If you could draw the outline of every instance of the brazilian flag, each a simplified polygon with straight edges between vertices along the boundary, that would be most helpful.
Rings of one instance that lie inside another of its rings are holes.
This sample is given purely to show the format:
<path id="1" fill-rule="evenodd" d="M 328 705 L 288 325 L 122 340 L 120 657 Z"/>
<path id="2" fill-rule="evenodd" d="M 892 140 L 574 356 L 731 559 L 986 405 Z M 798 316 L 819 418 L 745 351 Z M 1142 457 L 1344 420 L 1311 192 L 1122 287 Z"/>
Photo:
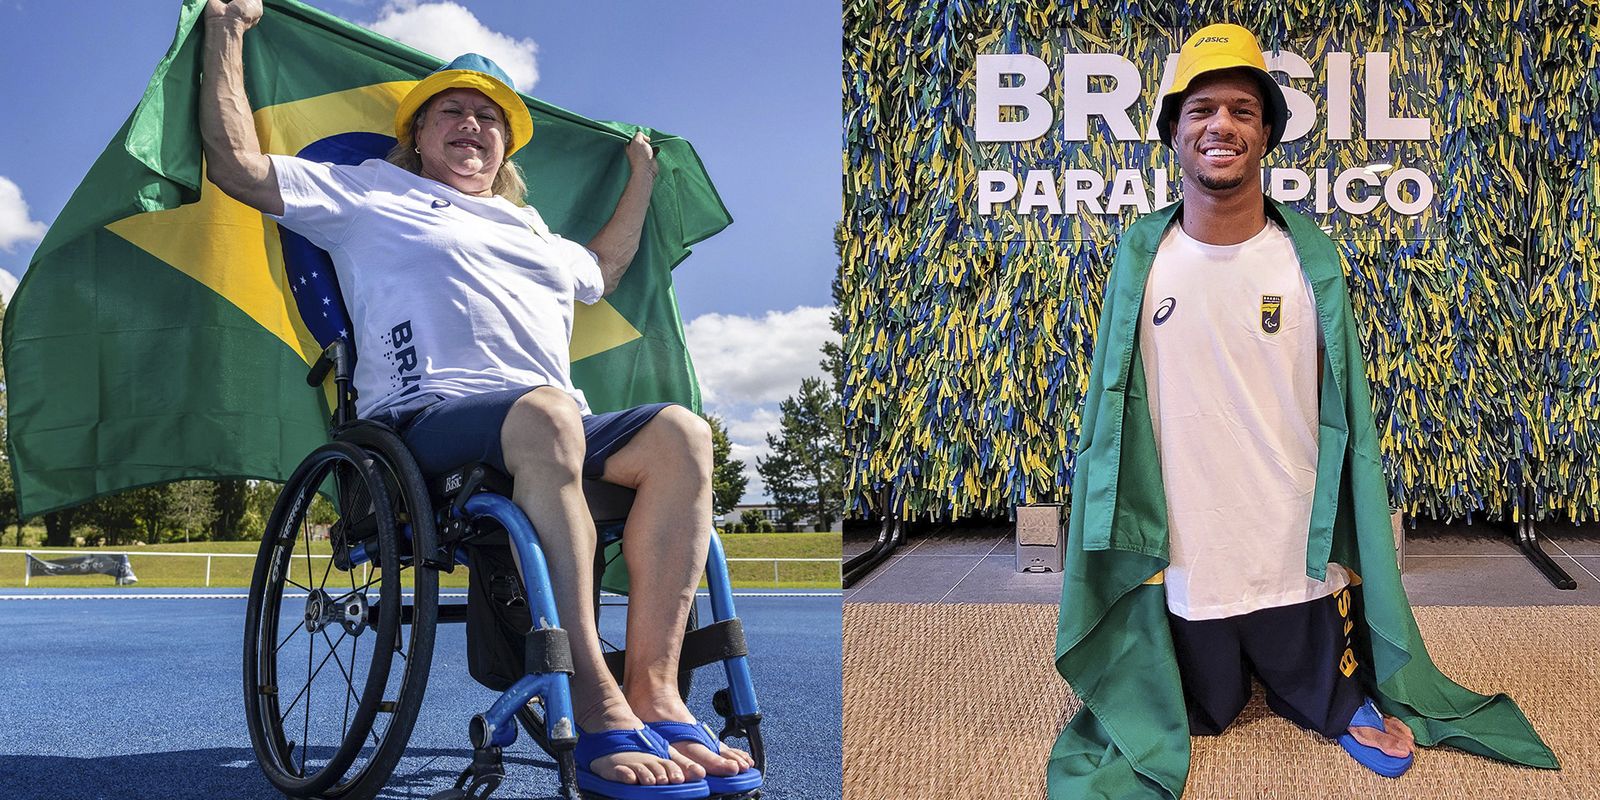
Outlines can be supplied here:
<path id="1" fill-rule="evenodd" d="M 9 449 L 23 515 L 37 515 L 122 489 L 181 479 L 250 477 L 283 480 L 307 453 L 326 439 L 329 397 L 306 386 L 304 375 L 338 326 L 322 318 L 320 292 L 291 290 L 320 270 L 284 230 L 205 182 L 198 124 L 204 0 L 184 0 L 176 36 L 133 113 L 88 173 L 39 247 L 5 317 L 4 342 L 9 398 Z M 526 97 L 535 124 L 534 139 L 514 156 L 529 180 L 528 200 L 561 235 L 585 242 L 609 219 L 629 174 L 623 144 L 640 129 L 659 147 L 660 170 L 638 254 L 618 289 L 594 306 L 578 305 L 571 348 L 574 380 L 597 412 L 670 399 L 699 409 L 699 393 L 671 286 L 671 271 L 696 244 L 732 222 L 691 145 L 680 138 L 636 126 L 590 120 Z M 356 163 L 389 150 L 395 106 L 412 85 L 443 62 L 293 0 L 266 0 L 267 14 L 244 39 L 246 85 L 263 151 Z"/>

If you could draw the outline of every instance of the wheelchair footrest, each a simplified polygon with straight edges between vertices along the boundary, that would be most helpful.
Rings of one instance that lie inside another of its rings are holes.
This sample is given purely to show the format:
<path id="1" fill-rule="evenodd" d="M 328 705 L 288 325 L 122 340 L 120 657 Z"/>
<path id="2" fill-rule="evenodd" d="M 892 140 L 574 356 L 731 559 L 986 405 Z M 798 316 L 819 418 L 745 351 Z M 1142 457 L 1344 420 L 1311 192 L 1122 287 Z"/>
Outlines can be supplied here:
<path id="1" fill-rule="evenodd" d="M 685 636 L 679 660 L 679 672 L 684 673 L 731 658 L 749 655 L 741 621 L 737 618 L 712 623 L 689 632 Z M 618 650 L 604 654 L 609 669 L 618 680 L 622 679 L 627 650 Z"/>
<path id="2" fill-rule="evenodd" d="M 473 762 L 457 779 L 453 787 L 434 794 L 429 800 L 485 800 L 495 792 L 505 777 L 505 773 L 500 747 L 483 747 L 474 750 Z"/>
<path id="3" fill-rule="evenodd" d="M 561 628 L 546 628 L 531 631 L 525 636 L 524 661 L 526 674 L 561 673 L 574 674 L 574 666 L 567 631 Z"/>

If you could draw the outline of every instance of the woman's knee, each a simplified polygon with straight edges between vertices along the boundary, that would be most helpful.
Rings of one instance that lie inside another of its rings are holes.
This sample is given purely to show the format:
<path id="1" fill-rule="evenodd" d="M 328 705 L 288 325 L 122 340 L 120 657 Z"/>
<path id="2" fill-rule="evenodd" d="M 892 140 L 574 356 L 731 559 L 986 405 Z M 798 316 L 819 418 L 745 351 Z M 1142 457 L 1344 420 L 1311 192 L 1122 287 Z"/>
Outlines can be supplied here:
<path id="1" fill-rule="evenodd" d="M 540 387 L 526 393 L 515 402 L 508 412 L 502 430 L 502 447 L 507 466 L 513 473 L 533 467 L 559 469 L 577 476 L 581 471 L 586 447 L 582 417 L 576 402 L 566 393 L 552 387 Z"/>
<path id="2" fill-rule="evenodd" d="M 652 422 L 660 426 L 667 448 L 686 462 L 695 473 L 709 476 L 713 459 L 713 444 L 710 426 L 701 416 L 680 405 L 670 405 L 660 411 Z"/>

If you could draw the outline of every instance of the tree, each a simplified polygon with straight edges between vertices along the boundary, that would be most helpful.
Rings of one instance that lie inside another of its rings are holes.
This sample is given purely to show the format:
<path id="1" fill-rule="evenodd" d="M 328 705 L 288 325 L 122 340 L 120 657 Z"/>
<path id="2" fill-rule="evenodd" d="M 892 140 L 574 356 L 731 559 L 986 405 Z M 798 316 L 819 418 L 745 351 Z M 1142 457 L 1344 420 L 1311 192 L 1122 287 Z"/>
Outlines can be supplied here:
<path id="1" fill-rule="evenodd" d="M 762 512 L 755 509 L 747 509 L 740 515 L 740 525 L 745 530 L 754 532 L 759 529 L 762 524 L 768 522 Z"/>
<path id="2" fill-rule="evenodd" d="M 72 535 L 73 528 L 82 515 L 78 506 L 47 513 L 43 515 L 46 532 L 44 543 L 45 547 L 59 548 L 73 546 L 74 542 Z"/>
<path id="3" fill-rule="evenodd" d="M 731 459 L 731 443 L 725 425 L 719 416 L 702 416 L 711 427 L 713 447 L 713 514 L 724 515 L 738 505 L 747 487 L 748 479 L 744 472 L 744 461 Z"/>
<path id="4" fill-rule="evenodd" d="M 842 411 L 836 396 L 821 378 L 807 378 L 802 381 L 799 394 L 780 402 L 780 434 L 765 437 L 771 451 L 767 459 L 757 458 L 757 468 L 784 522 L 790 527 L 806 516 L 815 520 L 821 529 L 828 530 L 840 517 L 843 507 L 844 464 L 842 446 Z"/>
<path id="5" fill-rule="evenodd" d="M 146 541 L 157 542 L 168 490 L 166 485 L 141 487 L 99 497 L 80 507 L 80 521 L 98 530 L 106 546 L 115 546 L 129 543 L 142 532 Z"/>
<path id="6" fill-rule="evenodd" d="M 833 304 L 829 319 L 830 328 L 838 338 L 824 343 L 821 349 L 823 356 L 820 366 L 831 379 L 834 398 L 842 398 L 845 364 L 842 342 L 844 333 L 843 296 L 842 280 L 843 276 L 843 249 L 846 235 L 841 222 L 835 226 L 835 242 L 838 265 L 830 287 Z"/>
<path id="7" fill-rule="evenodd" d="M 228 541 L 240 539 L 244 533 L 242 524 L 245 516 L 248 487 L 247 481 L 240 479 L 216 481 L 213 502 L 215 516 L 211 523 L 211 532 L 213 540 Z"/>
<path id="8" fill-rule="evenodd" d="M 246 510 L 241 522 L 247 540 L 260 538 L 265 531 L 273 509 L 282 488 L 282 484 L 264 480 L 247 481 Z"/>
<path id="9" fill-rule="evenodd" d="M 21 547 L 23 532 L 15 483 L 9 459 L 9 452 L 0 452 L 0 530 L 13 523 L 16 527 L 15 538 L 15 546 Z M 0 361 L 0 445 L 7 441 L 8 410 L 3 361 Z M 4 325 L 4 306 L 0 304 L 0 326 Z"/>
<path id="10" fill-rule="evenodd" d="M 193 480 L 171 484 L 165 498 L 163 514 L 168 525 L 183 534 L 184 542 L 188 543 L 192 537 L 199 539 L 209 530 L 217 514 L 214 503 L 215 485 L 212 481 Z"/>

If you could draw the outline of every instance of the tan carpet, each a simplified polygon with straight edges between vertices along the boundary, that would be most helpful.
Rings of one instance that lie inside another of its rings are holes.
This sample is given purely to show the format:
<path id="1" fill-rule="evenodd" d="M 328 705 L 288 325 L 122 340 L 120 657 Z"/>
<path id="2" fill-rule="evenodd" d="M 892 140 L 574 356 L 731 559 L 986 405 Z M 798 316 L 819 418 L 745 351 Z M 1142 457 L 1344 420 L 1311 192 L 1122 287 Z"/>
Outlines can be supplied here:
<path id="1" fill-rule="evenodd" d="M 850 800 L 1037 800 L 1044 797 L 1045 762 L 1054 739 L 1078 705 L 1051 665 L 1057 611 L 1053 605 L 868 604 L 844 606 L 844 796 Z M 1409 773 L 1396 781 L 1379 778 L 1356 765 L 1333 742 L 1303 731 L 1266 710 L 1258 687 L 1255 700 L 1225 736 L 1194 738 L 1193 764 L 1185 798 L 1449 798 L 1600 798 L 1600 607 L 1422 607 L 1415 610 L 1431 655 L 1444 673 L 1476 692 L 1509 692 L 1562 762 L 1560 772 L 1513 767 L 1446 747 L 1423 749 Z"/>

